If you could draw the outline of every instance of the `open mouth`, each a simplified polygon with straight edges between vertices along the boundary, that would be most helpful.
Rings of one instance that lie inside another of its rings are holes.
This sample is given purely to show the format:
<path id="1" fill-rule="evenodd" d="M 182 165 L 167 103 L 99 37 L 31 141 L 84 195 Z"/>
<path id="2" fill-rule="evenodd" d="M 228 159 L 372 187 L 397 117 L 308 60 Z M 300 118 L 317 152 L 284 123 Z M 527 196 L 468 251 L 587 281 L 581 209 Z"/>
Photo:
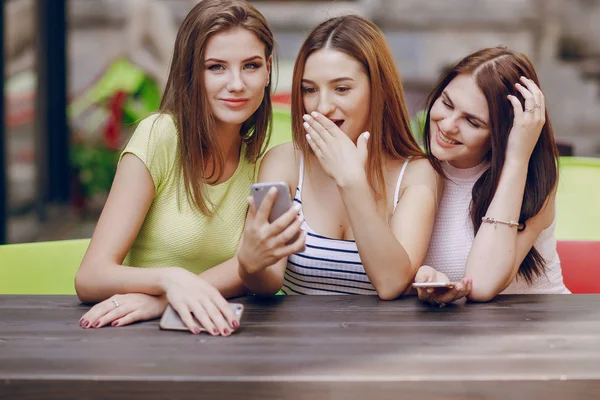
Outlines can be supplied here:
<path id="1" fill-rule="evenodd" d="M 462 143 L 449 138 L 445 135 L 444 135 L 442 131 L 438 127 L 439 137 L 442 142 L 452 145 L 457 145 L 462 144 Z"/>
<path id="2" fill-rule="evenodd" d="M 342 124 L 346 121 L 344 120 L 332 120 L 332 122 L 333 122 L 339 127 L 337 128 L 341 128 Z"/>

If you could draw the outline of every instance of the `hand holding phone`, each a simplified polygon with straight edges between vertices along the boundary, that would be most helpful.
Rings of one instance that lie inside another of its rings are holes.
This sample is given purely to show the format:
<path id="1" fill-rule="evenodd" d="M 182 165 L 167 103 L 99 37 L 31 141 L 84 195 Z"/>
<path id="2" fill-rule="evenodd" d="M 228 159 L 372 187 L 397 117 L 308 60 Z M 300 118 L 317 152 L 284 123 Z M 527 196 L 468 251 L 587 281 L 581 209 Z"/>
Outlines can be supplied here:
<path id="1" fill-rule="evenodd" d="M 427 303 L 441 307 L 443 307 L 448 303 L 454 302 L 468 295 L 471 290 L 471 279 L 465 278 L 460 282 L 450 282 L 446 275 L 427 265 L 423 265 L 419 269 L 415 277 L 415 282 L 411 285 L 417 289 L 417 293 L 420 300 Z"/>
<path id="2" fill-rule="evenodd" d="M 245 273 L 254 274 L 276 263 L 283 258 L 295 253 L 303 251 L 305 238 L 304 234 L 301 230 L 302 219 L 299 215 L 300 204 L 292 202 L 287 184 L 282 182 L 252 184 L 251 189 L 252 196 L 242 239 L 237 254 L 239 262 Z"/>

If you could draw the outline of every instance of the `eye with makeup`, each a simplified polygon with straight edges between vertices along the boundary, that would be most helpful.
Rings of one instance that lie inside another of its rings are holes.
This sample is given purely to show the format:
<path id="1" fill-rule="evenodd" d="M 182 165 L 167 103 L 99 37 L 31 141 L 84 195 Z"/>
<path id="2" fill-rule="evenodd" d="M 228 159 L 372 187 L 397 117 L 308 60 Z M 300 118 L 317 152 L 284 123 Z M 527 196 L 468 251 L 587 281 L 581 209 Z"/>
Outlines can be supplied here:
<path id="1" fill-rule="evenodd" d="M 219 64 L 212 64 L 207 67 L 208 70 L 216 72 L 219 71 L 224 71 L 225 69 L 225 67 L 223 65 Z"/>
<path id="2" fill-rule="evenodd" d="M 442 104 L 447 108 L 451 110 L 455 109 L 448 99 L 444 97 L 444 94 L 441 98 Z"/>
<path id="3" fill-rule="evenodd" d="M 479 124 L 470 118 L 466 118 L 466 120 L 468 123 L 470 125 L 475 128 L 480 128 Z"/>
<path id="4" fill-rule="evenodd" d="M 309 94 L 316 93 L 316 88 L 313 87 L 303 86 L 301 88 L 301 93 L 304 94 Z"/>
<path id="5" fill-rule="evenodd" d="M 248 63 L 244 65 L 244 69 L 255 70 L 257 70 L 261 68 L 262 66 L 263 65 L 255 62 L 251 62 L 253 63 Z"/>
<path id="6" fill-rule="evenodd" d="M 335 88 L 335 91 L 339 93 L 344 94 L 350 91 L 351 89 L 350 87 L 344 86 L 339 86 Z"/>

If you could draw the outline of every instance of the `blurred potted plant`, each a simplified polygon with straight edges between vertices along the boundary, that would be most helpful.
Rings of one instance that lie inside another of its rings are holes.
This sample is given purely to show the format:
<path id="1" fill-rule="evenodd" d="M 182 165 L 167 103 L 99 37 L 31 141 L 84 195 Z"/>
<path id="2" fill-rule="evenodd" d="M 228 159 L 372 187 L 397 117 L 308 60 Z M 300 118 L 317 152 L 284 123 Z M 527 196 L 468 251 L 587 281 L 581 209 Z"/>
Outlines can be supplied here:
<path id="1" fill-rule="evenodd" d="M 73 128 L 76 133 L 71 153 L 71 162 L 76 173 L 77 201 L 80 208 L 101 208 L 110 189 L 115 174 L 120 151 L 130 136 L 129 128 L 152 112 L 158 109 L 160 102 L 160 93 L 156 84 L 138 67 L 120 58 L 109 67 L 96 84 L 69 105 L 69 114 Z"/>

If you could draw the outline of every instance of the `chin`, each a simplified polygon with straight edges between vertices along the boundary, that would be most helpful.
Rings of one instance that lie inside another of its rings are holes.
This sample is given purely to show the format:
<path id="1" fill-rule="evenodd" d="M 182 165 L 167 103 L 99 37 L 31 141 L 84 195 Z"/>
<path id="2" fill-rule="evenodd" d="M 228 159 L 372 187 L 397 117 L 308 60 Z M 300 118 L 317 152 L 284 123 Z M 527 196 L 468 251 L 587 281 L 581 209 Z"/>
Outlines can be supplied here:
<path id="1" fill-rule="evenodd" d="M 441 148 L 436 144 L 435 144 L 431 146 L 431 153 L 437 160 L 449 162 L 453 160 L 454 156 L 451 152 L 445 149 Z"/>
<path id="2" fill-rule="evenodd" d="M 251 117 L 251 114 L 247 116 L 247 113 L 235 115 L 232 115 L 228 113 L 229 114 L 221 115 L 215 115 L 215 118 L 222 123 L 229 125 L 241 125 Z"/>

